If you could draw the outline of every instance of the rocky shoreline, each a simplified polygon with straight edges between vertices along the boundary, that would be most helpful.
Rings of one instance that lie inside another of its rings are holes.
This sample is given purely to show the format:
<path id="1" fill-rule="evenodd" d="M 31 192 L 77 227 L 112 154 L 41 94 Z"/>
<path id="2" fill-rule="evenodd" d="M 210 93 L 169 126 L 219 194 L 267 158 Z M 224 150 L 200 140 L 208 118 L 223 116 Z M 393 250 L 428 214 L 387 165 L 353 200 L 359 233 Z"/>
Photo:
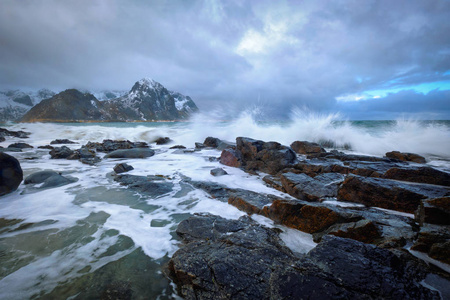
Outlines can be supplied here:
<path id="1" fill-rule="evenodd" d="M 208 181 L 196 181 L 186 177 L 181 181 L 193 189 L 201 189 L 218 201 L 226 202 L 249 214 L 236 221 L 209 214 L 194 215 L 180 223 L 176 232 L 182 238 L 182 243 L 163 271 L 177 286 L 179 295 L 187 299 L 437 299 L 450 298 L 450 173 L 426 165 L 425 158 L 413 153 L 388 152 L 385 157 L 378 157 L 348 154 L 337 151 L 327 151 L 318 144 L 297 140 L 289 146 L 239 136 L 234 144 L 209 136 L 203 143 L 196 143 L 194 150 L 177 146 L 178 153 L 188 155 L 193 152 L 214 149 L 222 151 L 220 157 L 210 157 L 226 166 L 240 168 L 251 174 L 265 175 L 263 181 L 274 190 L 274 195 L 233 188 Z M 75 159 L 92 166 L 111 158 L 129 158 L 156 159 L 159 154 L 146 143 L 138 142 L 105 140 L 101 143 L 89 143 L 75 150 L 61 144 L 72 144 L 67 139 L 46 146 L 52 159 Z M 134 168 L 126 164 L 117 164 L 112 174 L 115 181 L 139 192 L 154 197 L 171 191 L 173 185 L 168 177 L 122 174 Z M 257 214 L 287 227 L 311 234 L 317 246 L 306 254 L 287 247 L 280 237 L 280 230 L 264 226 L 252 219 Z M 50 188 L 74 182 L 74 178 L 45 170 L 26 177 L 24 183 L 35 188 Z M 15 145 L 1 150 L 2 160 L 15 159 L 4 152 L 21 150 L 26 145 Z M 230 176 L 220 169 L 211 171 L 211 176 Z M 25 137 L 27 133 L 6 133 L 3 129 L 1 137 L 9 135 Z M 416 256 L 426 257 L 427 262 Z M 11 186 L 9 192 L 18 187 Z"/>

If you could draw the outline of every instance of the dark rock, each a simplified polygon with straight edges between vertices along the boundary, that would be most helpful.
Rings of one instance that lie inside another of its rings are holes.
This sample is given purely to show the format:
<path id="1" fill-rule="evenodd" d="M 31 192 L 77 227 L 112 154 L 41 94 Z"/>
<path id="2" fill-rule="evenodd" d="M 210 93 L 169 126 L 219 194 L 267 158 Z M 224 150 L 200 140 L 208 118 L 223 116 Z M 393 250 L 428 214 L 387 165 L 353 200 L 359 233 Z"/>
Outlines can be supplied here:
<path id="1" fill-rule="evenodd" d="M 277 269 L 271 277 L 271 299 L 295 299 L 300 295 L 306 299 L 440 299 L 439 294 L 419 284 L 425 276 L 412 270 L 390 251 L 349 239 L 345 239 L 338 237 L 327 236 L 319 245 L 308 253 L 305 257 L 294 264 L 283 269 Z"/>
<path id="2" fill-rule="evenodd" d="M 4 142 L 6 140 L 3 134 L 0 134 L 0 142 Z"/>
<path id="3" fill-rule="evenodd" d="M 343 214 L 339 208 L 315 205 L 310 205 L 306 202 L 290 200 L 274 200 L 270 206 L 265 206 L 262 211 L 263 215 L 271 219 L 288 227 L 309 233 L 314 233 L 323 231 L 327 229 L 331 226 L 337 223 L 346 223 L 360 220 L 362 217 L 349 214 Z"/>
<path id="4" fill-rule="evenodd" d="M 283 169 L 292 165 L 296 159 L 296 155 L 291 149 L 276 142 L 265 142 L 243 137 L 238 137 L 236 140 L 236 150 L 240 152 L 242 160 L 242 165 L 246 171 L 252 172 L 257 170 L 273 175 Z"/>
<path id="5" fill-rule="evenodd" d="M 207 147 L 203 144 L 198 142 L 197 142 L 195 144 L 195 149 L 203 149 Z"/>
<path id="6" fill-rule="evenodd" d="M 228 175 L 228 173 L 224 170 L 221 168 L 215 168 L 210 171 L 210 174 L 214 176 L 219 176 Z"/>
<path id="7" fill-rule="evenodd" d="M 234 167 L 241 167 L 242 164 L 241 161 L 240 153 L 235 150 L 231 149 L 224 149 L 221 154 L 220 160 L 220 164 L 221 163 L 227 166 Z"/>
<path id="8" fill-rule="evenodd" d="M 134 148 L 132 149 L 128 149 L 116 150 L 105 155 L 105 158 L 145 158 L 153 156 L 155 153 L 155 151 L 150 149 L 142 148 Z"/>
<path id="9" fill-rule="evenodd" d="M 408 168 L 396 168 L 398 167 L 387 170 L 385 174 L 384 172 L 383 178 L 405 181 L 423 183 L 434 184 L 439 185 L 450 186 L 450 174 L 430 167 Z"/>
<path id="10" fill-rule="evenodd" d="M 117 164 L 114 168 L 114 172 L 118 174 L 130 171 L 134 169 L 132 166 L 125 163 L 119 163 L 121 164 Z"/>
<path id="11" fill-rule="evenodd" d="M 0 152 L 0 196 L 10 193 L 16 190 L 22 181 L 23 179 L 23 172 L 20 165 L 19 161 L 15 158 L 5 153 Z"/>
<path id="12" fill-rule="evenodd" d="M 0 152 L 22 152 L 22 149 L 18 148 L 0 148 Z"/>
<path id="13" fill-rule="evenodd" d="M 37 184 L 42 183 L 47 179 L 52 176 L 56 175 L 60 175 L 60 174 L 54 171 L 50 170 L 43 170 L 45 171 L 41 171 L 33 173 L 26 177 L 24 181 L 24 184 Z"/>
<path id="14" fill-rule="evenodd" d="M 219 150 L 229 149 L 230 148 L 234 148 L 235 146 L 236 145 L 230 142 L 223 141 L 217 138 L 211 137 L 207 137 L 204 142 L 203 145 L 205 145 L 207 147 L 215 148 Z"/>
<path id="15" fill-rule="evenodd" d="M 304 173 L 310 177 L 314 177 L 320 174 L 327 173 L 336 173 L 347 174 L 351 172 L 352 168 L 338 164 L 331 162 L 321 162 L 320 164 L 316 164 L 305 162 L 301 162 L 294 165 L 293 168 L 299 172 L 292 171 L 294 170 L 288 170 L 296 173 Z"/>
<path id="16" fill-rule="evenodd" d="M 444 197 L 440 198 L 437 198 L 429 200 L 422 201 L 418 210 L 416 213 L 416 219 L 418 223 L 419 223 L 422 227 L 424 223 L 428 223 L 442 225 L 450 225 L 450 197 Z"/>
<path id="17" fill-rule="evenodd" d="M 155 140 L 155 141 L 157 145 L 164 145 L 169 143 L 173 141 L 168 137 L 161 137 Z"/>
<path id="18" fill-rule="evenodd" d="M 173 183 L 167 181 L 162 178 L 155 178 L 155 176 L 140 176 L 124 174 L 122 175 L 118 175 L 114 177 L 114 180 L 130 188 L 138 191 L 152 197 L 156 197 L 171 192 L 173 188 Z"/>
<path id="19" fill-rule="evenodd" d="M 24 149 L 29 148 L 34 148 L 34 147 L 26 143 L 13 143 L 15 144 L 11 144 L 7 147 L 10 148 Z"/>
<path id="20" fill-rule="evenodd" d="M 310 154 L 325 153 L 326 151 L 319 144 L 305 141 L 295 141 L 290 145 L 291 147 L 296 153 L 301 154 Z"/>
<path id="21" fill-rule="evenodd" d="M 194 188 L 203 190 L 214 198 L 218 200 L 223 202 L 227 202 L 232 192 L 236 191 L 235 189 L 231 189 L 224 185 L 219 184 L 212 182 L 197 181 L 193 181 L 189 179 L 185 179 L 184 182 L 188 183 L 194 187 Z"/>
<path id="22" fill-rule="evenodd" d="M 78 159 L 78 157 L 74 158 L 73 156 L 75 155 L 76 157 L 75 151 L 65 146 L 61 146 L 63 147 L 56 147 L 52 149 L 49 153 L 51 157 L 51 159 L 70 159 L 68 158 L 74 159 Z"/>
<path id="23" fill-rule="evenodd" d="M 411 249 L 412 250 L 423 252 L 428 254 L 430 257 L 450 265 L 450 226 L 442 226 L 427 224 L 421 227 L 418 237 Z"/>
<path id="24" fill-rule="evenodd" d="M 54 149 L 54 147 L 49 145 L 44 145 L 46 146 L 39 146 L 38 149 L 46 149 L 50 150 Z"/>
<path id="25" fill-rule="evenodd" d="M 56 144 L 76 144 L 76 143 L 70 140 L 66 139 L 58 139 L 51 141 L 50 145 L 51 143 L 51 145 Z"/>
<path id="26" fill-rule="evenodd" d="M 186 147 L 182 145 L 176 145 L 169 148 L 170 149 L 186 149 Z"/>
<path id="27" fill-rule="evenodd" d="M 43 184 L 37 188 L 41 189 L 52 188 L 61 186 L 76 182 L 79 179 L 75 178 L 63 176 L 55 171 L 47 170 L 36 172 L 26 177 L 24 183 L 27 184 Z"/>
<path id="28" fill-rule="evenodd" d="M 28 138 L 31 133 L 22 131 L 10 131 L 4 128 L 0 128 L 0 134 L 2 134 L 4 136 L 11 136 L 21 138 Z"/>
<path id="29" fill-rule="evenodd" d="M 261 226 L 247 218 L 242 218 L 238 220 L 227 220 L 217 216 L 208 215 L 204 216 L 196 215 L 180 223 L 177 232 L 190 243 L 182 246 L 173 256 L 168 265 L 168 271 L 169 275 L 177 285 L 179 294 L 186 299 L 270 299 L 270 277 L 274 269 L 285 268 L 294 258 L 290 250 L 283 246 L 276 231 Z"/>
<path id="30" fill-rule="evenodd" d="M 353 175 L 349 175 L 342 184 L 337 195 L 338 200 L 365 204 L 366 205 L 407 212 L 412 214 L 416 210 L 423 200 L 442 197 L 450 194 L 450 190 L 448 188 L 422 184 L 409 184 L 398 182 L 393 180 L 377 178 L 369 178 Z"/>
<path id="31" fill-rule="evenodd" d="M 123 149 L 142 148 L 148 148 L 148 144 L 144 142 L 131 142 L 127 140 L 126 141 L 112 140 L 102 140 L 104 141 L 100 143 L 98 142 L 88 142 L 85 146 L 89 149 L 96 150 L 97 152 L 101 152 L 108 153 L 117 150 Z"/>
<path id="32" fill-rule="evenodd" d="M 337 195 L 338 186 L 344 179 L 343 175 L 336 173 L 324 173 L 312 178 L 305 174 L 284 173 L 280 177 L 282 185 L 288 194 L 299 199 L 310 201 L 318 201 L 326 197 L 336 197 Z"/>
<path id="33" fill-rule="evenodd" d="M 424 157 L 417 154 L 411 153 L 405 153 L 397 151 L 386 152 L 385 156 L 392 159 L 396 159 L 402 161 L 407 161 L 419 163 L 426 163 L 426 161 Z"/>
<path id="34" fill-rule="evenodd" d="M 263 177 L 263 181 L 268 185 L 273 188 L 282 192 L 286 192 L 287 191 L 283 188 L 281 179 L 280 178 L 276 176 L 267 175 Z"/>

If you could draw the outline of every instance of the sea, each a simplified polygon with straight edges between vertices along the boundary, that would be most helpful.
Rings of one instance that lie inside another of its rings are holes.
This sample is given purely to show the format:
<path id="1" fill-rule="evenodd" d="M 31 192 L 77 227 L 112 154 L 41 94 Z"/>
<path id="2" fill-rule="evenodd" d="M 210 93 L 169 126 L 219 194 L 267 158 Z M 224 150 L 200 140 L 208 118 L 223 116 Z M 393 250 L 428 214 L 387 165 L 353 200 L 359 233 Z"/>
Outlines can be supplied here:
<path id="1" fill-rule="evenodd" d="M 22 130 L 32 133 L 27 139 L 9 137 L 0 146 L 7 147 L 10 143 L 25 142 L 35 147 L 21 152 L 8 152 L 20 161 L 25 177 L 37 171 L 53 170 L 78 181 L 58 188 L 42 189 L 21 184 L 17 191 L 0 198 L 0 299 L 101 299 L 114 289 L 134 299 L 178 299 L 175 286 L 165 276 L 162 270 L 181 242 L 175 232 L 178 223 L 196 213 L 210 213 L 233 220 L 245 214 L 232 206 L 211 197 L 203 191 L 186 184 L 184 179 L 214 182 L 234 188 L 241 188 L 267 194 L 289 196 L 266 186 L 262 180 L 263 174 L 251 175 L 239 169 L 221 165 L 215 158 L 220 157 L 220 151 L 215 149 L 183 152 L 169 147 L 182 144 L 189 149 L 194 149 L 195 142 L 203 142 L 208 135 L 232 142 L 240 136 L 289 145 L 294 141 L 303 140 L 320 143 L 328 150 L 334 149 L 350 153 L 379 156 L 393 150 L 416 153 L 426 157 L 428 165 L 450 172 L 450 121 L 426 121 L 406 119 L 379 121 L 348 121 L 335 114 L 317 114 L 308 112 L 294 111 L 289 119 L 281 121 L 259 119 L 249 112 L 243 112 L 233 120 L 223 120 L 217 115 L 198 115 L 185 122 L 93 123 L 12 123 L 0 125 L 9 130 Z M 56 139 L 69 139 L 77 143 L 66 146 L 76 150 L 88 142 L 100 142 L 106 139 L 148 142 L 156 153 L 153 157 L 143 159 L 104 159 L 93 167 L 74 160 L 50 159 L 49 150 L 36 148 L 47 144 Z M 173 183 L 173 191 L 157 197 L 145 195 L 121 185 L 113 180 L 113 166 L 124 161 L 135 168 L 128 173 L 134 175 L 158 175 Z M 305 253 L 316 246 L 310 235 L 278 225 L 263 217 L 253 216 L 255 220 L 266 226 L 280 228 L 283 241 L 295 252 Z M 223 168 L 229 175 L 214 177 L 209 172 L 215 168 Z M 168 137 L 173 141 L 166 145 L 155 145 L 155 140 L 160 137 Z"/>

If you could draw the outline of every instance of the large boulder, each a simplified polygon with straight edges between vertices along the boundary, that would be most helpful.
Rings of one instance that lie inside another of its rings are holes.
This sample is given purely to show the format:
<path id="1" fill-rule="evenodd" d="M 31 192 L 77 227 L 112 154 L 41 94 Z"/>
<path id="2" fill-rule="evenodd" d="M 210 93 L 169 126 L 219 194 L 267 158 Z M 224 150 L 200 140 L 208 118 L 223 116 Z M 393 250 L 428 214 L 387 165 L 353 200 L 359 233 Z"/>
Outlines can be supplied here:
<path id="1" fill-rule="evenodd" d="M 176 232 L 188 243 L 181 247 L 172 257 L 168 265 L 168 274 L 177 285 L 178 293 L 185 299 L 270 299 L 270 277 L 274 269 L 282 269 L 291 263 L 294 257 L 291 251 L 283 245 L 276 231 L 261 226 L 247 217 L 236 220 L 227 220 L 218 216 L 206 215 L 196 215 L 180 223 Z"/>
<path id="2" fill-rule="evenodd" d="M 49 153 L 51 157 L 51 159 L 77 159 L 79 158 L 76 154 L 74 150 L 72 150 L 66 146 L 61 146 L 63 147 L 56 147 L 52 149 Z"/>
<path id="3" fill-rule="evenodd" d="M 23 172 L 20 165 L 19 161 L 15 158 L 5 153 L 0 152 L 0 196 L 2 196 L 12 192 L 16 190 L 22 181 L 23 179 Z"/>
<path id="4" fill-rule="evenodd" d="M 290 145 L 291 147 L 296 153 L 301 154 L 308 155 L 321 153 L 325 153 L 326 151 L 319 144 L 306 141 L 295 141 Z"/>
<path id="5" fill-rule="evenodd" d="M 273 175 L 285 168 L 292 165 L 296 161 L 296 156 L 292 149 L 275 142 L 266 142 L 243 137 L 238 137 L 236 140 L 236 150 L 240 152 L 242 160 L 242 165 L 246 171 L 262 171 Z"/>
<path id="6" fill-rule="evenodd" d="M 401 161 L 405 161 L 419 163 L 426 163 L 426 161 L 424 157 L 417 154 L 411 153 L 407 153 L 396 151 L 386 152 L 385 156 L 392 159 L 396 159 Z"/>
<path id="7" fill-rule="evenodd" d="M 224 149 L 221 154 L 220 161 L 221 164 L 232 167 L 241 167 L 242 163 L 240 152 L 237 151 L 233 149 Z"/>
<path id="8" fill-rule="evenodd" d="M 353 175 L 349 175 L 344 181 L 339 189 L 337 196 L 338 200 L 350 202 L 361 203 L 366 205 L 412 213 L 417 209 L 423 200 L 443 197 L 450 194 L 450 188 L 421 184 L 409 184 L 398 182 L 393 180 L 377 178 L 370 178 Z"/>
<path id="9" fill-rule="evenodd" d="M 417 221 L 421 226 L 425 223 L 435 224 L 442 225 L 450 225 L 450 197 L 441 197 L 443 198 L 438 198 L 422 201 L 422 202 L 419 208 L 416 212 L 415 216 Z"/>

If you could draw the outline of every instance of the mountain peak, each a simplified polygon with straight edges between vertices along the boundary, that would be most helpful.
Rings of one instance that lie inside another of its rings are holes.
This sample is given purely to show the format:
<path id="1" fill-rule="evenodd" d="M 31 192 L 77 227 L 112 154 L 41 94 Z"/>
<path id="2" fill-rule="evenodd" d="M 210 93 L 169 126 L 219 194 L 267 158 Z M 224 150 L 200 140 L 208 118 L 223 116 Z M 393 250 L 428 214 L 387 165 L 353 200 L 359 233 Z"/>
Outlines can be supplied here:
<path id="1" fill-rule="evenodd" d="M 140 87 L 147 87 L 151 88 L 158 89 L 164 88 L 160 83 L 150 78 L 144 78 L 135 83 L 135 87 L 137 85 Z"/>

